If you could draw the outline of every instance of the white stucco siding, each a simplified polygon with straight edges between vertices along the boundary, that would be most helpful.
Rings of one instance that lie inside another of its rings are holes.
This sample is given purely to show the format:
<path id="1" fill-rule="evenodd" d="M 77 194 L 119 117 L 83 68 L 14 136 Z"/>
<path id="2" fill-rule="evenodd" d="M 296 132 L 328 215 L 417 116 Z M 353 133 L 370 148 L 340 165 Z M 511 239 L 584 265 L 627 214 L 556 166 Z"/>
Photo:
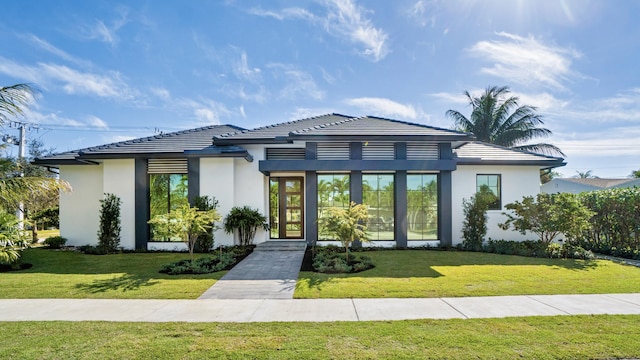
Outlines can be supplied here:
<path id="1" fill-rule="evenodd" d="M 523 235 L 513 230 L 503 231 L 497 225 L 505 221 L 505 216 L 501 213 L 505 211 L 504 205 L 516 201 L 521 201 L 524 196 L 534 196 L 540 192 L 539 171 L 538 166 L 476 166 L 464 165 L 457 168 L 452 175 L 452 228 L 453 246 L 462 242 L 462 227 L 464 219 L 464 214 L 462 205 L 463 199 L 469 199 L 476 192 L 476 174 L 497 174 L 501 175 L 502 210 L 488 210 L 487 238 L 498 240 L 502 239 L 519 241 L 536 239 L 535 235 L 531 234 Z"/>
<path id="2" fill-rule="evenodd" d="M 74 246 L 78 246 L 90 244 L 97 245 L 97 233 L 99 225 L 99 217 L 100 205 L 99 200 L 102 199 L 103 189 L 103 165 L 64 165 L 59 167 L 60 175 L 60 179 L 67 181 L 72 186 L 72 191 L 60 194 L 60 226 L 61 236 L 67 238 L 67 245 Z"/>
<path id="3" fill-rule="evenodd" d="M 234 190 L 234 206 L 248 206 L 259 210 L 261 214 L 268 216 L 268 178 L 259 171 L 259 161 L 265 158 L 265 145 L 249 145 L 244 146 L 253 157 L 253 162 L 248 162 L 244 159 L 234 159 L 234 177 L 235 181 Z M 269 240 L 269 233 L 259 228 L 254 240 L 255 244 Z"/>
<path id="4" fill-rule="evenodd" d="M 224 218 L 235 204 L 234 196 L 235 190 L 234 172 L 235 160 L 232 158 L 202 158 L 200 161 L 200 195 L 212 197 L 218 201 L 218 213 Z M 214 246 L 225 245 L 233 245 L 233 235 L 225 233 L 222 227 L 222 220 L 217 225 L 221 228 L 214 233 Z"/>
<path id="5" fill-rule="evenodd" d="M 121 199 L 121 234 L 120 246 L 129 249 L 135 249 L 135 163 L 134 159 L 112 159 L 104 161 L 103 166 L 104 170 L 103 175 L 103 192 L 115 194 Z"/>

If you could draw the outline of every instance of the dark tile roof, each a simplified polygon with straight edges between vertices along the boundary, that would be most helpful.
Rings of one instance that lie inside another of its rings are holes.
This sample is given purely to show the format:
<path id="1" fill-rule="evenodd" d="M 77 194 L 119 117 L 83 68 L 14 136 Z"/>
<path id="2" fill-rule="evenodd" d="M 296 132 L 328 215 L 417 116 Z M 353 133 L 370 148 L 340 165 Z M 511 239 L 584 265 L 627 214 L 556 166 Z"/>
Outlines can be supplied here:
<path id="1" fill-rule="evenodd" d="M 209 126 L 175 132 L 160 134 L 152 136 L 124 141 L 65 152 L 41 158 L 35 159 L 34 163 L 44 165 L 83 162 L 80 160 L 89 160 L 93 158 L 101 158 L 119 155 L 128 155 L 181 154 L 185 152 L 202 150 L 212 146 L 214 136 L 235 131 L 239 131 L 244 129 L 231 125 L 213 125 Z M 209 152 L 213 151 L 209 148 Z"/>
<path id="2" fill-rule="evenodd" d="M 244 130 L 232 132 L 226 134 L 222 134 L 215 137 L 218 139 L 230 142 L 242 140 L 259 140 L 274 139 L 278 137 L 286 137 L 292 132 L 306 128 L 345 121 L 353 118 L 348 116 L 334 113 L 299 120 L 275 124 L 248 130 Z"/>
<path id="3" fill-rule="evenodd" d="M 470 135 L 465 133 L 414 123 L 371 116 L 353 117 L 334 113 L 325 115 L 253 129 L 216 136 L 214 143 L 232 143 L 255 142 L 269 140 L 287 140 L 320 137 L 342 137 L 376 137 L 380 138 L 389 137 L 422 137 L 426 136 L 435 137 L 445 137 L 452 140 L 464 140 L 469 139 Z"/>

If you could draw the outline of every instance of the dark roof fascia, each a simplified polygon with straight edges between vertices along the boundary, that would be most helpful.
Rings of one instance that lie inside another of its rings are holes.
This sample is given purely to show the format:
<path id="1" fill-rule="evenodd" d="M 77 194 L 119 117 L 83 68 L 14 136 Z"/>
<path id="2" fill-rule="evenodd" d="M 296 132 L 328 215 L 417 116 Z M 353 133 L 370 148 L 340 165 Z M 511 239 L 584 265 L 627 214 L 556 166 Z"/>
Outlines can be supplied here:
<path id="1" fill-rule="evenodd" d="M 82 159 L 74 158 L 76 159 L 71 159 L 49 160 L 44 160 L 36 159 L 31 162 L 31 164 L 46 167 L 56 167 L 62 165 L 99 165 L 99 163 L 94 161 Z"/>
<path id="2" fill-rule="evenodd" d="M 227 138 L 223 138 L 213 137 L 213 145 L 236 145 L 259 144 L 285 144 L 294 142 L 287 137 L 277 136 L 278 137 L 265 138 L 243 139 L 234 139 L 233 137 Z"/>
<path id="3" fill-rule="evenodd" d="M 563 160 L 541 160 L 530 161 L 524 160 L 485 160 L 478 158 L 457 158 L 457 164 L 460 165 L 530 165 L 547 166 L 548 169 L 553 168 L 565 166 L 566 164 Z"/>
<path id="4" fill-rule="evenodd" d="M 303 140 L 326 141 L 395 141 L 399 142 L 412 141 L 449 142 L 471 139 L 464 135 L 381 135 L 322 135 L 300 134 L 290 134 L 289 137 L 293 140 Z"/>

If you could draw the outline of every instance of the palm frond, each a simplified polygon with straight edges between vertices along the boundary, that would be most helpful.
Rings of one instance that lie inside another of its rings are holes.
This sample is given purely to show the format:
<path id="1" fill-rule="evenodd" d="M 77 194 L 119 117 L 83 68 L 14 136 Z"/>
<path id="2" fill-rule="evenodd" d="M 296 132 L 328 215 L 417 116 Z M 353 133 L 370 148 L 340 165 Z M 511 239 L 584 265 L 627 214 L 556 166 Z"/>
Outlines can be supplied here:
<path id="1" fill-rule="evenodd" d="M 561 150 L 561 149 L 554 145 L 545 143 L 540 143 L 536 144 L 530 144 L 518 146 L 513 147 L 513 149 L 523 151 L 553 156 L 559 155 L 563 157 L 566 156 Z"/>
<path id="2" fill-rule="evenodd" d="M 13 209 L 17 208 L 19 203 L 26 202 L 32 197 L 49 196 L 54 192 L 65 191 L 70 191 L 71 187 L 67 182 L 60 180 L 51 178 L 31 177 L 10 177 L 0 179 L 0 207 L 8 209 Z"/>
<path id="3" fill-rule="evenodd" d="M 29 84 L 18 84 L 5 87 L 0 87 L 0 123 L 2 123 L 10 117 L 24 115 L 24 108 L 28 106 L 32 102 L 33 98 L 37 95 L 38 91 L 35 87 Z"/>

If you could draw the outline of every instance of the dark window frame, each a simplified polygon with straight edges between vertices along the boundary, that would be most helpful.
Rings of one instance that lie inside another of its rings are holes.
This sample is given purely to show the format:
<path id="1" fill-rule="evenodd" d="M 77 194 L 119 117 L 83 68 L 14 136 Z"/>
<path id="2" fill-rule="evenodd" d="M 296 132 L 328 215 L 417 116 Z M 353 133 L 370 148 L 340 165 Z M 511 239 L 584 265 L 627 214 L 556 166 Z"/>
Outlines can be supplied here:
<path id="1" fill-rule="evenodd" d="M 496 196 L 497 198 L 495 202 L 489 205 L 489 210 L 502 210 L 502 175 L 493 173 L 484 173 L 480 174 L 476 174 L 476 193 L 479 192 L 482 185 L 479 185 L 478 180 L 479 176 L 497 177 L 497 192 Z M 489 185 L 485 185 L 488 186 L 493 191 Z"/>

